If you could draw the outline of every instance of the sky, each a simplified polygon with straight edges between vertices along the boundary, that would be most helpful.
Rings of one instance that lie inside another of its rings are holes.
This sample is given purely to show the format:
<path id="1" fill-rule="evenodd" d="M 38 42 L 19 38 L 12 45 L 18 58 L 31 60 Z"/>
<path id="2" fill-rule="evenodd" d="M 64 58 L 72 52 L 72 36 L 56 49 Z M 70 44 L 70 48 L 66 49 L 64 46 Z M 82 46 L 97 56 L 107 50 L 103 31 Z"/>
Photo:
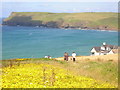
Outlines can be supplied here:
<path id="1" fill-rule="evenodd" d="M 0 0 L 3 2 L 26 2 L 24 1 L 29 2 L 74 2 L 72 1 L 77 2 L 119 2 L 119 0 Z"/>
<path id="2" fill-rule="evenodd" d="M 29 3 L 28 0 L 25 1 L 21 0 L 5 0 L 2 2 L 2 6 L 0 6 L 2 9 L 2 17 L 8 17 L 11 13 L 12 12 L 47 12 L 60 13 L 64 13 L 62 12 L 66 13 L 87 12 L 118 12 L 118 4 L 117 0 L 104 0 L 102 3 L 102 1 L 98 0 L 97 2 L 94 2 L 96 0 L 90 0 L 88 1 L 90 2 L 86 2 L 89 0 L 83 0 L 85 1 L 83 2 L 79 1 L 81 0 L 71 0 L 67 1 L 69 0 L 60 0 L 62 1 L 58 0 L 56 3 L 55 0 L 39 0 L 39 3 L 38 0 L 29 0 Z M 105 2 L 105 1 L 109 1 L 110 2 Z M 98 1 L 100 1 L 99 3 Z M 73 2 L 72 2 L 73 1 L 75 1 Z"/>

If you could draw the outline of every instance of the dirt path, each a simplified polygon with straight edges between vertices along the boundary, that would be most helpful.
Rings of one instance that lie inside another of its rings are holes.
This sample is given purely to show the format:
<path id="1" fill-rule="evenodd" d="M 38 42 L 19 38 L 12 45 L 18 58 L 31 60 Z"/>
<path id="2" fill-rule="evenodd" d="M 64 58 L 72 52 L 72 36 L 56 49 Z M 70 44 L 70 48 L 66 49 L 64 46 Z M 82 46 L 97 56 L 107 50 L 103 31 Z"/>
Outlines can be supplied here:
<path id="1" fill-rule="evenodd" d="M 82 60 L 86 60 L 97 61 L 95 60 L 100 61 L 111 61 L 118 62 L 118 54 L 113 54 L 109 55 L 105 55 L 93 56 L 78 56 L 76 57 L 76 61 Z M 62 57 L 58 57 L 60 58 L 54 58 L 57 60 L 62 60 L 63 62 L 64 58 Z M 69 57 L 69 60 L 73 59 L 71 58 L 73 57 Z"/>

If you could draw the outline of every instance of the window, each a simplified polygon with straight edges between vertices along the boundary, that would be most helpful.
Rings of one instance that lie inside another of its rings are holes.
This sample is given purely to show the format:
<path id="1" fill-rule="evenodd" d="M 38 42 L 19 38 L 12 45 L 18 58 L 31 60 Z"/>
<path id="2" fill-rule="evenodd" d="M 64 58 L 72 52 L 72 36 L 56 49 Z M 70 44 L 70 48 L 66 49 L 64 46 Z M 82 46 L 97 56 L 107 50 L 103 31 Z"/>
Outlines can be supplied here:
<path id="1" fill-rule="evenodd" d="M 107 55 L 105 52 L 104 55 Z"/>
<path id="2" fill-rule="evenodd" d="M 93 55 L 96 53 L 92 52 L 92 56 Z"/>

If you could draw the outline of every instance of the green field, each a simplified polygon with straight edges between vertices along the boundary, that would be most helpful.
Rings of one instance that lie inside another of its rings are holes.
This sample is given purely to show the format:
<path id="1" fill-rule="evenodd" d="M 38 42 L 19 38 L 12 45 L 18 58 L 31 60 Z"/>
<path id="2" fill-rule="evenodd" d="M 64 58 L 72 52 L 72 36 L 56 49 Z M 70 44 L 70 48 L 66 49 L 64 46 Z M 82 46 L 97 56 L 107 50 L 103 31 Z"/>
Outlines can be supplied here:
<path id="1" fill-rule="evenodd" d="M 67 28 L 65 27 L 70 28 L 74 28 L 91 29 L 97 29 L 114 30 L 118 30 L 118 13 L 106 12 L 93 12 L 77 13 L 57 13 L 41 12 L 13 12 L 9 17 L 4 20 L 4 24 L 11 25 L 15 25 L 32 26 L 45 26 L 50 27 Z"/>

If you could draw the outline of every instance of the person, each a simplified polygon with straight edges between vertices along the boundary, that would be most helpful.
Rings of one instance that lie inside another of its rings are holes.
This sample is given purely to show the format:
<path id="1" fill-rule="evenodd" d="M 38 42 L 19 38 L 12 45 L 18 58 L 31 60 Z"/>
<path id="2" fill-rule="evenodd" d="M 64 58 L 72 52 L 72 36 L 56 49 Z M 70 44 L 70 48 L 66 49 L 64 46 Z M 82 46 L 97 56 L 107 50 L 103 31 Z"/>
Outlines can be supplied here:
<path id="1" fill-rule="evenodd" d="M 68 58 L 69 56 L 67 52 L 65 52 L 64 55 L 64 60 L 68 61 Z"/>
<path id="2" fill-rule="evenodd" d="M 52 57 L 48 55 L 48 58 L 51 59 Z"/>
<path id="3" fill-rule="evenodd" d="M 76 57 L 76 53 L 74 51 L 72 54 L 73 62 L 75 62 Z"/>

